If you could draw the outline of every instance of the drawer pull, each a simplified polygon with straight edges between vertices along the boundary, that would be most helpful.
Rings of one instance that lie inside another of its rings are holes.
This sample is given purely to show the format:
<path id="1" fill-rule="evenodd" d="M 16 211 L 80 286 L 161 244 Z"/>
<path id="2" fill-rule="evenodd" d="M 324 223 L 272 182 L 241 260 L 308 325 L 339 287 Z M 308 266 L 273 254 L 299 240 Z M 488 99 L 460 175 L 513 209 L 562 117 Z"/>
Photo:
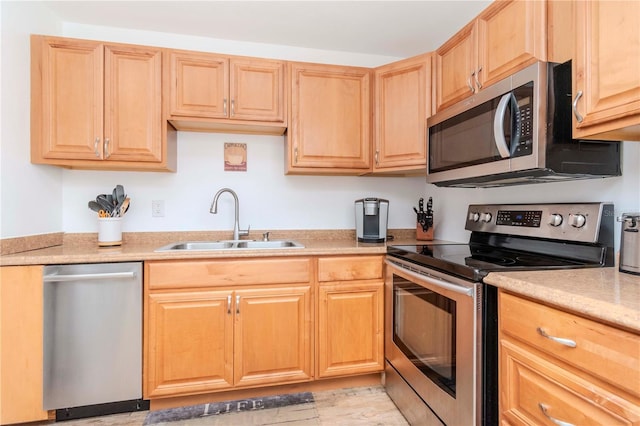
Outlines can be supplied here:
<path id="1" fill-rule="evenodd" d="M 554 423 L 559 426 L 574 426 L 574 424 L 566 422 L 556 419 L 550 415 L 548 414 L 547 409 L 548 408 L 545 404 L 539 403 L 538 402 L 539 407 L 542 412 L 548 419 Z"/>
<path id="2" fill-rule="evenodd" d="M 537 327 L 537 332 L 542 336 L 555 342 L 563 345 L 569 347 L 573 348 L 577 347 L 577 346 L 576 342 L 570 339 L 554 337 L 546 333 L 546 331 L 540 327 Z"/>

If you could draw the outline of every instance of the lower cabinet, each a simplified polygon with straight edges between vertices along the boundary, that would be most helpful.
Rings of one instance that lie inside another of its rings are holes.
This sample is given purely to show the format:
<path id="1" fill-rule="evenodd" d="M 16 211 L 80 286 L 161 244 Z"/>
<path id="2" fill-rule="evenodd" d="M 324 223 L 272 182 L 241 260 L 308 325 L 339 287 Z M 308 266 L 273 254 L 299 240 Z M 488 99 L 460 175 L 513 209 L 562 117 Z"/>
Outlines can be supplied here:
<path id="1" fill-rule="evenodd" d="M 571 425 L 640 425 L 640 364 L 637 359 L 640 352 L 640 335 L 606 325 L 526 299 L 501 291 L 499 298 L 500 346 L 499 359 L 501 424 L 518 425 L 545 424 Z"/>
<path id="2" fill-rule="evenodd" d="M 144 398 L 152 398 L 202 393 L 236 388 L 307 381 L 312 379 L 312 296 L 310 282 L 310 260 L 306 258 L 250 260 L 147 262 L 145 281 L 145 365 Z"/>
<path id="3" fill-rule="evenodd" d="M 150 399 L 303 382 L 319 379 L 379 372 L 383 370 L 383 329 L 384 303 L 383 255 L 307 257 L 155 261 L 145 262 L 144 383 L 144 397 Z"/>
<path id="4" fill-rule="evenodd" d="M 43 268 L 40 264 L 31 266 L 4 266 L 0 268 L 0 343 L 0 415 L 0 425 L 10 424 L 48 420 L 48 412 L 42 408 L 43 388 L 43 299 L 42 278 Z"/>
<path id="5" fill-rule="evenodd" d="M 342 376 L 382 371 L 384 367 L 384 297 L 383 258 L 379 256 L 339 256 L 318 258 L 318 317 L 317 334 L 318 338 L 317 349 L 317 374 L 318 378 Z"/>

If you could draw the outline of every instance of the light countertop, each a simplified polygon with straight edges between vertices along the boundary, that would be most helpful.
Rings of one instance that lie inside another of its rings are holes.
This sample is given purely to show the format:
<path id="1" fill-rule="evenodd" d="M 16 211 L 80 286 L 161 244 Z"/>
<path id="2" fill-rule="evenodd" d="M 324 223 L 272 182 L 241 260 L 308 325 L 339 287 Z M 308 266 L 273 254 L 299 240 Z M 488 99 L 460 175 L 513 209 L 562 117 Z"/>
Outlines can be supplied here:
<path id="1" fill-rule="evenodd" d="M 500 273 L 490 273 L 483 281 L 495 286 L 563 309 L 629 329 L 640 332 L 640 276 L 626 273 L 619 272 L 617 267 L 538 271 L 524 271 Z"/>

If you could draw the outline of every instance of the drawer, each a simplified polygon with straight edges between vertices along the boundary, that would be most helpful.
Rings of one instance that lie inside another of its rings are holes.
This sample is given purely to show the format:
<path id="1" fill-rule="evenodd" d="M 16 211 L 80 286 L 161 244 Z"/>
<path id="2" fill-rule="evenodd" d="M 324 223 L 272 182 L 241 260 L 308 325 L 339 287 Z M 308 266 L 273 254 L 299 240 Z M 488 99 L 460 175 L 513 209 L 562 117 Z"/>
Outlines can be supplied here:
<path id="1" fill-rule="evenodd" d="M 187 288 L 238 285 L 271 284 L 306 283 L 311 282 L 311 262 L 310 258 L 288 257 L 286 258 L 275 258 L 250 260 L 234 259 L 197 261 L 193 260 L 185 261 L 179 261 L 145 262 L 145 278 L 151 290 L 175 288 Z"/>
<path id="2" fill-rule="evenodd" d="M 533 354 L 512 341 L 502 339 L 501 344 L 501 374 L 503 382 L 507 384 L 501 391 L 501 415 L 511 424 L 553 424 L 578 425 L 637 425 L 640 420 L 640 407 L 613 394 L 597 386 L 582 377 L 574 375 L 546 360 Z M 552 419 L 565 423 L 555 423 Z"/>
<path id="3" fill-rule="evenodd" d="M 318 259 L 318 282 L 343 281 L 375 279 L 382 279 L 383 275 L 383 256 L 342 256 L 338 257 L 322 257 Z"/>
<path id="4" fill-rule="evenodd" d="M 618 387 L 640 397 L 640 335 L 635 334 L 606 325 L 566 312 L 527 300 L 501 291 L 500 300 L 499 322 L 501 331 L 523 341 L 532 346 Z M 570 347 L 552 339 L 551 337 L 562 338 L 575 342 L 576 347 Z M 544 332 L 550 337 L 543 337 Z"/>

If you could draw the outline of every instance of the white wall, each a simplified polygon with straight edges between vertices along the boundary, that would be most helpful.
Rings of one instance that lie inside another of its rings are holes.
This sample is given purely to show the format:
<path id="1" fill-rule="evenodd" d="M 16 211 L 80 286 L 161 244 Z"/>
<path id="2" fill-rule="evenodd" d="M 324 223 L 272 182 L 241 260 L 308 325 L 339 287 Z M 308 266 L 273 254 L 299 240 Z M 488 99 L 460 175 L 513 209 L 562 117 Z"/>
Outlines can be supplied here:
<path id="1" fill-rule="evenodd" d="M 390 228 L 413 228 L 415 217 L 412 210 L 419 197 L 434 196 L 436 219 L 436 238 L 467 242 L 469 234 L 462 229 L 467 204 L 481 202 L 614 201 L 617 215 L 624 211 L 640 211 L 640 143 L 624 143 L 624 176 L 610 179 L 532 185 L 506 188 L 480 189 L 439 188 L 425 183 L 423 178 L 284 176 L 284 142 L 282 137 L 178 132 L 178 173 L 74 171 L 47 166 L 34 166 L 29 163 L 29 33 L 42 33 L 72 37 L 284 59 L 366 66 L 375 66 L 398 59 L 393 58 L 209 39 L 168 34 L 71 24 L 58 24 L 47 13 L 45 5 L 38 2 L 8 2 L 2 1 L 2 138 L 0 147 L 2 192 L 0 198 L 0 238 L 55 232 L 97 232 L 95 216 L 87 207 L 87 202 L 98 194 L 110 191 L 117 184 L 124 185 L 133 202 L 123 224 L 124 231 L 230 230 L 233 222 L 231 196 L 222 197 L 218 216 L 207 213 L 213 196 L 221 187 L 231 187 L 238 193 L 240 200 L 240 223 L 243 228 L 250 224 L 253 229 L 318 229 L 353 228 L 353 200 L 367 196 L 376 196 L 390 199 Z M 224 142 L 239 142 L 248 144 L 248 168 L 246 172 L 223 172 L 222 154 Z M 151 218 L 151 200 L 165 200 L 165 218 Z"/>
<path id="2" fill-rule="evenodd" d="M 62 170 L 58 168 L 30 165 L 30 55 L 29 34 L 34 33 L 57 34 L 61 27 L 54 17 L 38 2 L 22 2 L 0 1 L 1 19 L 1 58 L 2 72 L 1 79 L 0 146 L 0 238 L 62 231 L 62 219 L 64 207 L 62 203 Z"/>

